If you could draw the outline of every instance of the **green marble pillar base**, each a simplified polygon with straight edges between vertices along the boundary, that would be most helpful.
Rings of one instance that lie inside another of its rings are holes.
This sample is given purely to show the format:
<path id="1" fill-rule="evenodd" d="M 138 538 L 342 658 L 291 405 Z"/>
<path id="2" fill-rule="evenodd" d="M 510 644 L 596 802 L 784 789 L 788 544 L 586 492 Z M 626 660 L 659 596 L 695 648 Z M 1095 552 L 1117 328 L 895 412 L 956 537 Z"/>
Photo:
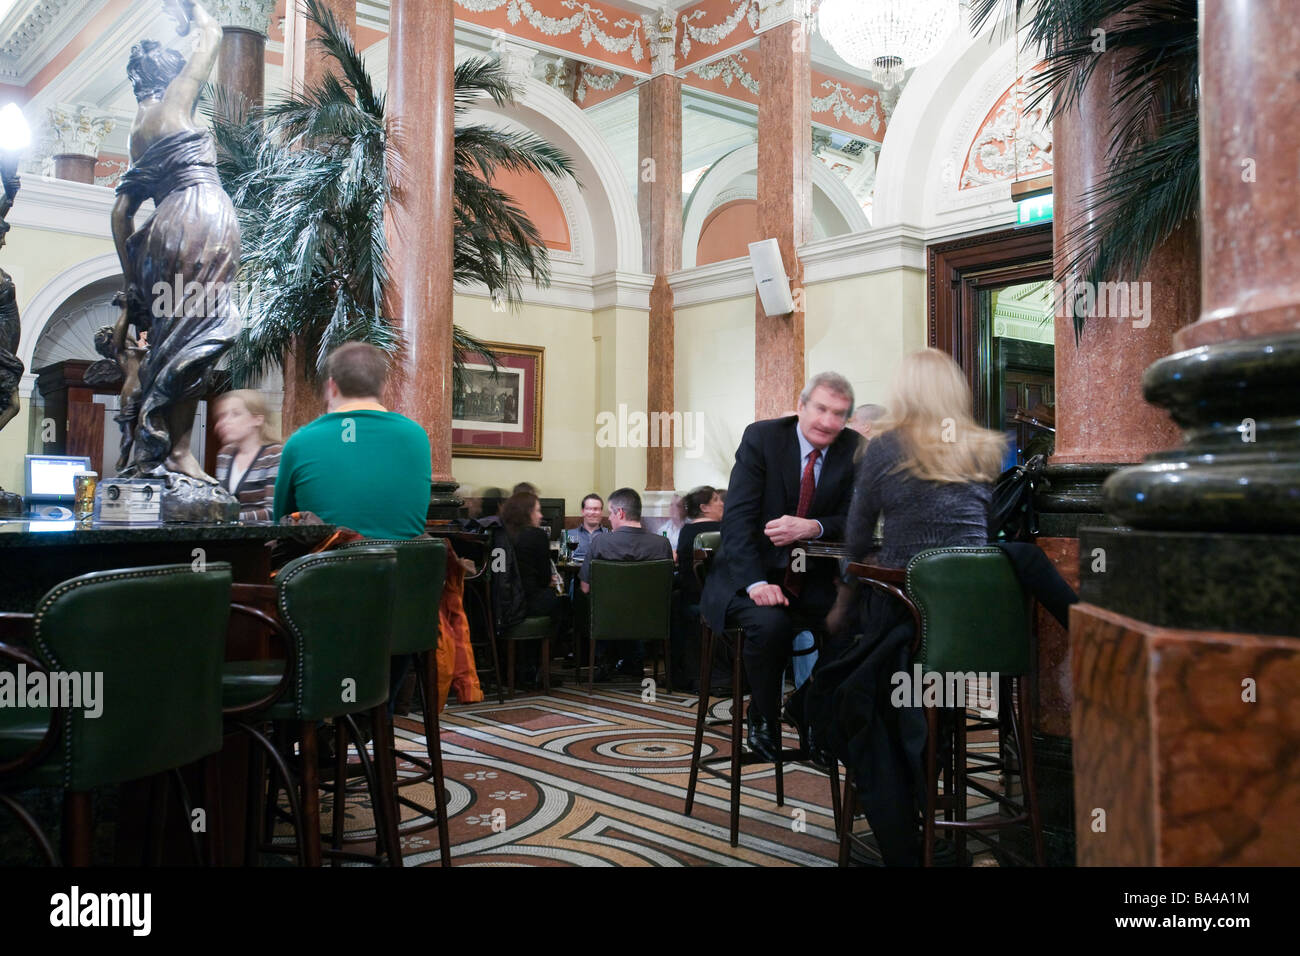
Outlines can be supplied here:
<path id="1" fill-rule="evenodd" d="M 1144 464 L 1119 471 L 1105 482 L 1105 512 L 1136 528 L 1235 532 L 1300 533 L 1300 388 L 1300 332 L 1233 341 L 1180 352 L 1157 361 L 1144 373 L 1143 386 L 1147 401 L 1166 408 L 1184 431 L 1185 447 L 1148 456 Z"/>

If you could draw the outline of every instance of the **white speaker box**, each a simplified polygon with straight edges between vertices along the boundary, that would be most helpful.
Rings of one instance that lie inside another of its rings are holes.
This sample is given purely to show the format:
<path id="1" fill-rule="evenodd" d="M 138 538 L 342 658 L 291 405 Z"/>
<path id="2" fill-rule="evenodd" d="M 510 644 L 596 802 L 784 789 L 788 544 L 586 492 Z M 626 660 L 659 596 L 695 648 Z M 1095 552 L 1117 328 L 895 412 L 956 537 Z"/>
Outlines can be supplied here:
<path id="1" fill-rule="evenodd" d="M 751 263 L 761 303 L 767 316 L 778 316 L 792 313 L 795 307 L 777 239 L 768 239 L 748 245 Z"/>

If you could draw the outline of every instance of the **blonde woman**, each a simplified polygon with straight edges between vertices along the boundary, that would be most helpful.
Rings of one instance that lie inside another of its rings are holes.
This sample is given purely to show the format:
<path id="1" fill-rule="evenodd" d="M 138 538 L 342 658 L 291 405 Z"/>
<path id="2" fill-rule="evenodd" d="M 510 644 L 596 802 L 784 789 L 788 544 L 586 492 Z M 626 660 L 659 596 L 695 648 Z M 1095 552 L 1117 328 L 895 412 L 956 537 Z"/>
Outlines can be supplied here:
<path id="1" fill-rule="evenodd" d="M 278 436 L 268 423 L 268 408 L 262 396 L 254 390 L 236 390 L 220 395 L 215 404 L 215 429 L 222 446 L 217 459 L 216 474 L 217 481 L 240 500 L 240 521 L 268 521 L 272 518 L 275 483 L 277 477 L 282 446 Z"/>

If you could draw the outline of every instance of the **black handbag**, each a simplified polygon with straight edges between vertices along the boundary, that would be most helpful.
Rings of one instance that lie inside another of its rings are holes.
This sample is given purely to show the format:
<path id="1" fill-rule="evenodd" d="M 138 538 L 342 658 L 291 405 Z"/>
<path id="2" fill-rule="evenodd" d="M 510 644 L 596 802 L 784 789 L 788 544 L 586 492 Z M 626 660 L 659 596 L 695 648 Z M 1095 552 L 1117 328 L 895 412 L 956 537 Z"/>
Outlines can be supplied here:
<path id="1" fill-rule="evenodd" d="M 1045 475 L 1046 459 L 1042 454 L 1031 457 L 1025 464 L 1008 469 L 1000 476 L 994 487 L 989 514 L 989 541 L 994 542 L 1000 541 L 1032 541 L 1038 534 L 1037 514 L 1034 504 L 1034 496 L 1039 487 L 1050 487 Z"/>

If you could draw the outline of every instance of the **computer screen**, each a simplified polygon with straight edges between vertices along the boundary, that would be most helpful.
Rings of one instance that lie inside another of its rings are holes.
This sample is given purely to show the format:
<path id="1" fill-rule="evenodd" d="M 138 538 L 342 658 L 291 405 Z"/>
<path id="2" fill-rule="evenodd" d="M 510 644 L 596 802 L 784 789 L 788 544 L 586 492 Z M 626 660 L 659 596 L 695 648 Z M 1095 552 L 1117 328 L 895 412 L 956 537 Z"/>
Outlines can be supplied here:
<path id="1" fill-rule="evenodd" d="M 27 455 L 26 460 L 26 496 L 29 503 L 72 504 L 75 493 L 73 475 L 91 470 L 89 457 Z"/>

